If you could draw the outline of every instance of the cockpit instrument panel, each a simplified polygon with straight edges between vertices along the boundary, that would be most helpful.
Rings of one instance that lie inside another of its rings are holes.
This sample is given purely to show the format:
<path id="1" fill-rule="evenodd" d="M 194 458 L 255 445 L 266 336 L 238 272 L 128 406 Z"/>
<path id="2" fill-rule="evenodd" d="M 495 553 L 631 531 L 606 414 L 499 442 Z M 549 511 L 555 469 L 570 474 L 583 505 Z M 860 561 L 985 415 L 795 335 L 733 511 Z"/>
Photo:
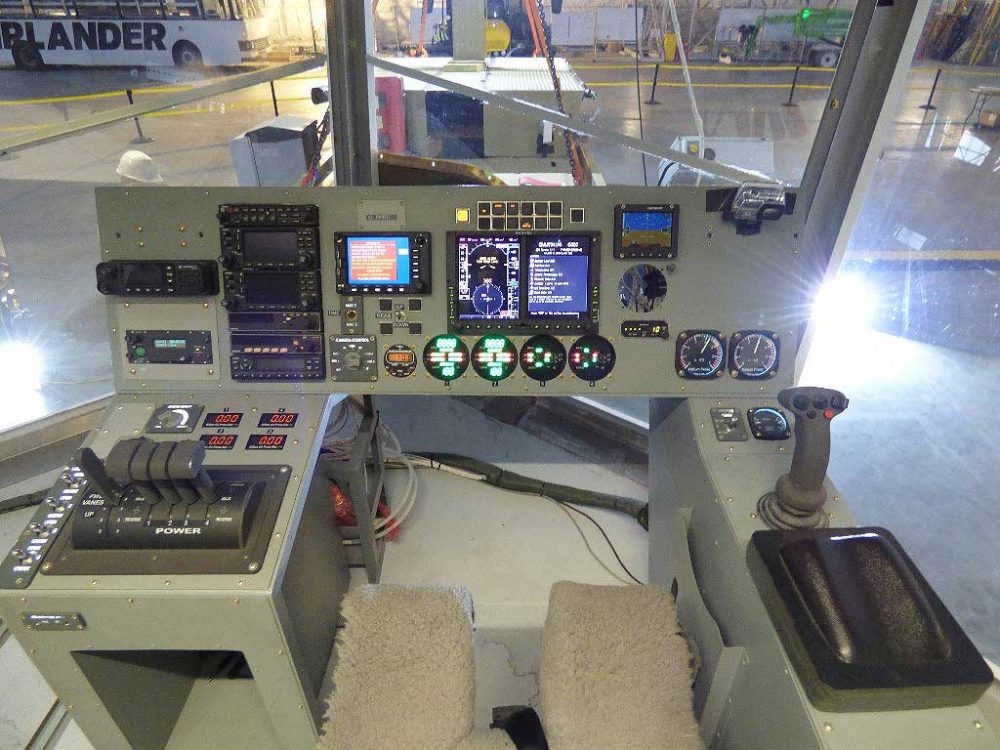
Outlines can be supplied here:
<path id="1" fill-rule="evenodd" d="M 98 201 L 103 256 L 97 279 L 108 303 L 119 393 L 140 392 L 152 378 L 158 388 L 235 388 L 241 392 L 360 393 L 491 395 L 772 395 L 791 382 L 801 320 L 793 311 L 809 309 L 800 275 L 809 267 L 798 244 L 799 216 L 766 223 L 759 234 L 743 236 L 707 207 L 706 189 L 691 187 L 506 188 L 441 186 L 402 188 L 166 188 L 144 191 L 101 188 Z"/>

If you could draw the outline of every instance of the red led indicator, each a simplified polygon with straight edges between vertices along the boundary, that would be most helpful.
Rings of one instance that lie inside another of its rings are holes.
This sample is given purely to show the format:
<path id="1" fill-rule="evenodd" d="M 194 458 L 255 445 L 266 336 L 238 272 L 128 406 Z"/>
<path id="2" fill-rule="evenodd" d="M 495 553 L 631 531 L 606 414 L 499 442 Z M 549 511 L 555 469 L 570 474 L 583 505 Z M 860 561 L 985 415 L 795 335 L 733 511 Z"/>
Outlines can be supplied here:
<path id="1" fill-rule="evenodd" d="M 828 420 L 832 420 L 835 416 L 835 412 L 831 409 L 827 409 L 823 412 L 823 416 Z"/>

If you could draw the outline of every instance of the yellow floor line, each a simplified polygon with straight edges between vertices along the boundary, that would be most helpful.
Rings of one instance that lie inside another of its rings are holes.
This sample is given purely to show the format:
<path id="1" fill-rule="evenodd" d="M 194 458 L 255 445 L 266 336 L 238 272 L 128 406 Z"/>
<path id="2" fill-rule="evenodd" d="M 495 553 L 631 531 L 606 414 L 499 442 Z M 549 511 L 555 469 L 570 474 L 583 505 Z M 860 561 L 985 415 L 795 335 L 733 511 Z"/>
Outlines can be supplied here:
<path id="1" fill-rule="evenodd" d="M 760 89 L 789 89 L 790 83 L 742 83 L 694 82 L 692 88 L 737 88 Z M 591 82 L 586 84 L 589 88 L 635 87 L 635 82 L 624 81 L 620 82 Z M 818 90 L 829 90 L 830 86 L 826 84 L 797 84 L 797 89 Z M 662 81 L 657 84 L 657 88 L 686 88 L 686 84 L 682 82 L 666 82 Z M 652 87 L 652 81 L 643 81 L 640 85 L 648 88 Z"/>

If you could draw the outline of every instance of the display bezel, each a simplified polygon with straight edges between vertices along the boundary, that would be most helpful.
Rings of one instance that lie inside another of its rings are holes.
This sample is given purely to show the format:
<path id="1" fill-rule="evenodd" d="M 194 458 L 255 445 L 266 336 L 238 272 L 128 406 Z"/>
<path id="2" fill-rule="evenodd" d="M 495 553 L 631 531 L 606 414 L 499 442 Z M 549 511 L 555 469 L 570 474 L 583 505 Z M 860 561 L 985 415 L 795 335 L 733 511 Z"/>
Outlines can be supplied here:
<path id="1" fill-rule="evenodd" d="M 614 247 L 613 256 L 618 259 L 676 259 L 678 255 L 679 206 L 675 204 L 620 204 L 615 207 Z M 631 212 L 655 212 L 671 214 L 671 243 L 669 247 L 661 250 L 641 252 L 628 250 L 622 246 L 623 214 Z"/>
<path id="2" fill-rule="evenodd" d="M 359 231 L 357 232 L 339 232 L 334 234 L 334 244 L 336 263 L 337 293 L 347 295 L 377 295 L 381 296 L 404 295 L 431 295 L 431 234 L 427 232 Z M 410 281 L 406 284 L 392 284 L 374 283 L 354 284 L 350 283 L 348 277 L 348 255 L 347 248 L 349 239 L 366 237 L 407 238 L 410 244 Z"/>
<path id="3" fill-rule="evenodd" d="M 448 332 L 460 334 L 481 334 L 490 333 L 529 334 L 548 332 L 556 334 L 591 333 L 597 332 L 599 319 L 599 297 L 601 242 L 601 232 L 573 231 L 448 231 L 447 236 Z M 459 316 L 458 263 L 457 242 L 459 237 L 480 240 L 517 237 L 521 245 L 519 260 L 519 317 L 508 319 L 461 320 Z M 587 289 L 587 310 L 578 317 L 566 316 L 531 316 L 528 312 L 528 285 L 530 254 L 530 240 L 535 237 L 549 239 L 560 237 L 584 237 L 590 241 Z"/>

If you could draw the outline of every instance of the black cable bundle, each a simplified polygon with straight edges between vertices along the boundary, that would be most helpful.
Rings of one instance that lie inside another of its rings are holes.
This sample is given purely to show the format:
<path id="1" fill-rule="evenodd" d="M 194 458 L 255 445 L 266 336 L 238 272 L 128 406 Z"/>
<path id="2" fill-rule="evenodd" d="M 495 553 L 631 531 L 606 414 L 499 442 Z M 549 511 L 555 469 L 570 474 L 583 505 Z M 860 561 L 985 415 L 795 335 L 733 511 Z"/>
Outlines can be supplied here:
<path id="1" fill-rule="evenodd" d="M 566 485 L 550 483 L 505 470 L 493 464 L 457 454 L 443 453 L 414 453 L 431 461 L 484 476 L 484 482 L 505 490 L 547 497 L 560 502 L 612 510 L 626 514 L 636 519 L 643 529 L 648 530 L 648 503 L 633 497 L 615 495 L 582 489 Z"/>

